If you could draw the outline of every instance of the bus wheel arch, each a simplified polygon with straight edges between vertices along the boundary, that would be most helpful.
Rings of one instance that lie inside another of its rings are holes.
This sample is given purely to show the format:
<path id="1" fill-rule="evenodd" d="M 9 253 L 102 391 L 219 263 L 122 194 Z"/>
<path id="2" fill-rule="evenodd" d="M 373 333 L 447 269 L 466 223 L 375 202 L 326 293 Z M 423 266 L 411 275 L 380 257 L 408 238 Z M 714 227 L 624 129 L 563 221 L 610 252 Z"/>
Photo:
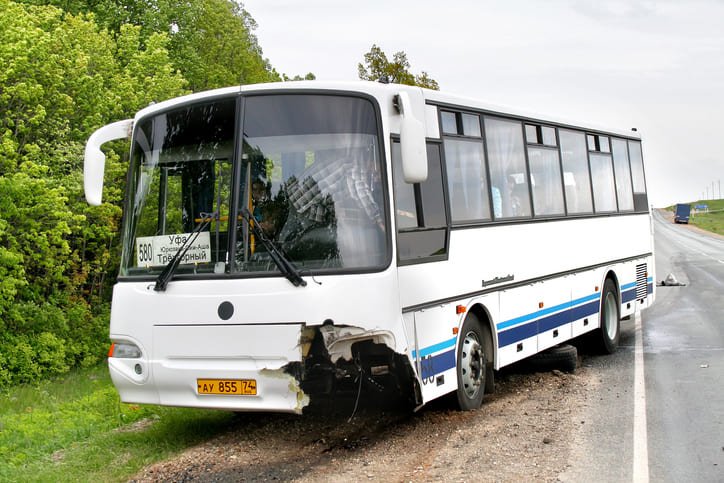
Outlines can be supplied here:
<path id="1" fill-rule="evenodd" d="M 616 275 L 613 271 L 609 271 L 605 277 L 601 293 L 601 302 L 599 312 L 599 328 L 591 334 L 592 338 L 593 347 L 596 352 L 607 354 L 611 354 L 617 351 L 621 332 L 620 328 L 621 310 L 620 302 L 621 298 L 620 286 Z"/>
<path id="2" fill-rule="evenodd" d="M 494 391 L 494 373 L 495 363 L 497 359 L 497 349 L 493 335 L 495 333 L 492 320 L 488 311 L 482 304 L 475 304 L 470 308 L 469 312 L 475 315 L 480 323 L 483 331 L 484 341 L 484 348 L 487 359 L 486 367 L 485 388 L 485 394 L 492 394 Z"/>

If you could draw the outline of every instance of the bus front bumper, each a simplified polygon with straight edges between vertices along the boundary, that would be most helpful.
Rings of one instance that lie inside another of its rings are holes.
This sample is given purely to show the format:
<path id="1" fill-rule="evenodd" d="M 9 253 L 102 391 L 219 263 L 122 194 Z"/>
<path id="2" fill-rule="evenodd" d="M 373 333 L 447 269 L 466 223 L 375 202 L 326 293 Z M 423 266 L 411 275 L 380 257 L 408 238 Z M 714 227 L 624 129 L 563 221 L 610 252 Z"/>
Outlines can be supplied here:
<path id="1" fill-rule="evenodd" d="M 328 324 L 310 326 L 300 323 L 284 324 L 212 325 L 155 325 L 149 347 L 118 335 L 111 335 L 115 342 L 136 344 L 140 347 L 141 357 L 133 358 L 109 357 L 109 366 L 112 379 L 123 402 L 242 411 L 265 411 L 299 413 L 310 403 L 310 397 L 342 390 L 351 385 L 356 390 L 360 385 L 357 381 L 364 380 L 373 390 L 398 395 L 414 387 L 412 367 L 406 355 L 395 352 L 395 339 L 391 332 L 383 330 L 368 330 L 358 327 Z"/>
<path id="2" fill-rule="evenodd" d="M 300 324 L 279 324 L 275 325 L 210 325 L 154 326 L 151 347 L 143 347 L 142 352 L 153 356 L 134 359 L 109 357 L 110 374 L 123 402 L 244 411 L 270 411 L 300 413 L 310 400 L 302 391 L 296 378 L 288 369 L 302 360 L 303 346 L 301 340 L 304 326 Z"/>

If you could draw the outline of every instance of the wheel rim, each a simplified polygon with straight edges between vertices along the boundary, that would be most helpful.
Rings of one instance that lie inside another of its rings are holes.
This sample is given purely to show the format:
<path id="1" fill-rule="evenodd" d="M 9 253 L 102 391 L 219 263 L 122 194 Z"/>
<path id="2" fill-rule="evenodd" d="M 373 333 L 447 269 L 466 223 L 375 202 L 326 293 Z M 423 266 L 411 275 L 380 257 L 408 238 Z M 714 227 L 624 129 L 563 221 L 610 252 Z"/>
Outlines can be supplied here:
<path id="1" fill-rule="evenodd" d="M 606 296 L 604 303 L 604 322 L 607 335 L 610 340 L 614 340 L 617 334 L 618 328 L 616 319 L 617 315 L 616 298 L 613 293 L 609 292 Z"/>
<path id="2" fill-rule="evenodd" d="M 471 331 L 466 334 L 462 343 L 461 358 L 460 362 L 461 378 L 464 393 L 469 399 L 474 399 L 480 391 L 484 381 L 484 365 L 485 367 L 484 355 L 480 341 L 477 335 Z"/>

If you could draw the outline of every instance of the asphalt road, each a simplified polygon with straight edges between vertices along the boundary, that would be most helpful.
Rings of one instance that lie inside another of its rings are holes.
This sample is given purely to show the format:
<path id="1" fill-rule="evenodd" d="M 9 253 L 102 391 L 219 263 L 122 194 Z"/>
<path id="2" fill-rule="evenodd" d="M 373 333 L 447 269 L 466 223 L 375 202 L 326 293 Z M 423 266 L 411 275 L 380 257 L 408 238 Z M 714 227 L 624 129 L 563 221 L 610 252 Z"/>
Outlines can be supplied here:
<path id="1" fill-rule="evenodd" d="M 593 368 L 600 375 L 597 393 L 589 398 L 588 407 L 582 408 L 581 425 L 570 460 L 571 466 L 561 477 L 562 481 L 724 482 L 724 239 L 671 223 L 656 211 L 655 218 L 655 252 L 656 274 L 658 283 L 671 273 L 686 286 L 658 287 L 656 303 L 636 320 L 622 321 L 621 349 L 614 356 L 584 357 L 584 364 Z"/>

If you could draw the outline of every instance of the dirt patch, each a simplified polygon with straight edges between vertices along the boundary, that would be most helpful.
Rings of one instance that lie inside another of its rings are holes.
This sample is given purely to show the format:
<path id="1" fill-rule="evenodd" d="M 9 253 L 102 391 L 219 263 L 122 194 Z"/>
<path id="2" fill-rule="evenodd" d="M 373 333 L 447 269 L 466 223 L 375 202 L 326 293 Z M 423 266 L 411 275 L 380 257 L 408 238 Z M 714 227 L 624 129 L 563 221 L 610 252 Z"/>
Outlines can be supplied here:
<path id="1" fill-rule="evenodd" d="M 435 402 L 417 413 L 364 407 L 349 421 L 353 405 L 348 401 L 334 404 L 303 416 L 256 414 L 240 414 L 229 433 L 190 449 L 174 459 L 146 467 L 132 481 L 142 482 L 165 481 L 214 481 L 218 482 L 291 480 L 298 481 L 491 481 L 554 481 L 566 467 L 576 429 L 580 424 L 579 410 L 585 404 L 586 394 L 596 383 L 588 368 L 581 368 L 574 375 L 557 371 L 531 374 L 509 373 L 500 374 L 496 383 L 496 393 L 487 398 L 481 409 L 468 412 L 454 411 L 448 401 Z"/>
<path id="2" fill-rule="evenodd" d="M 145 418 L 128 425 L 115 429 L 115 432 L 126 433 L 135 432 L 139 432 L 143 431 L 147 429 L 158 421 L 159 417 L 155 416 L 150 418 Z"/>

